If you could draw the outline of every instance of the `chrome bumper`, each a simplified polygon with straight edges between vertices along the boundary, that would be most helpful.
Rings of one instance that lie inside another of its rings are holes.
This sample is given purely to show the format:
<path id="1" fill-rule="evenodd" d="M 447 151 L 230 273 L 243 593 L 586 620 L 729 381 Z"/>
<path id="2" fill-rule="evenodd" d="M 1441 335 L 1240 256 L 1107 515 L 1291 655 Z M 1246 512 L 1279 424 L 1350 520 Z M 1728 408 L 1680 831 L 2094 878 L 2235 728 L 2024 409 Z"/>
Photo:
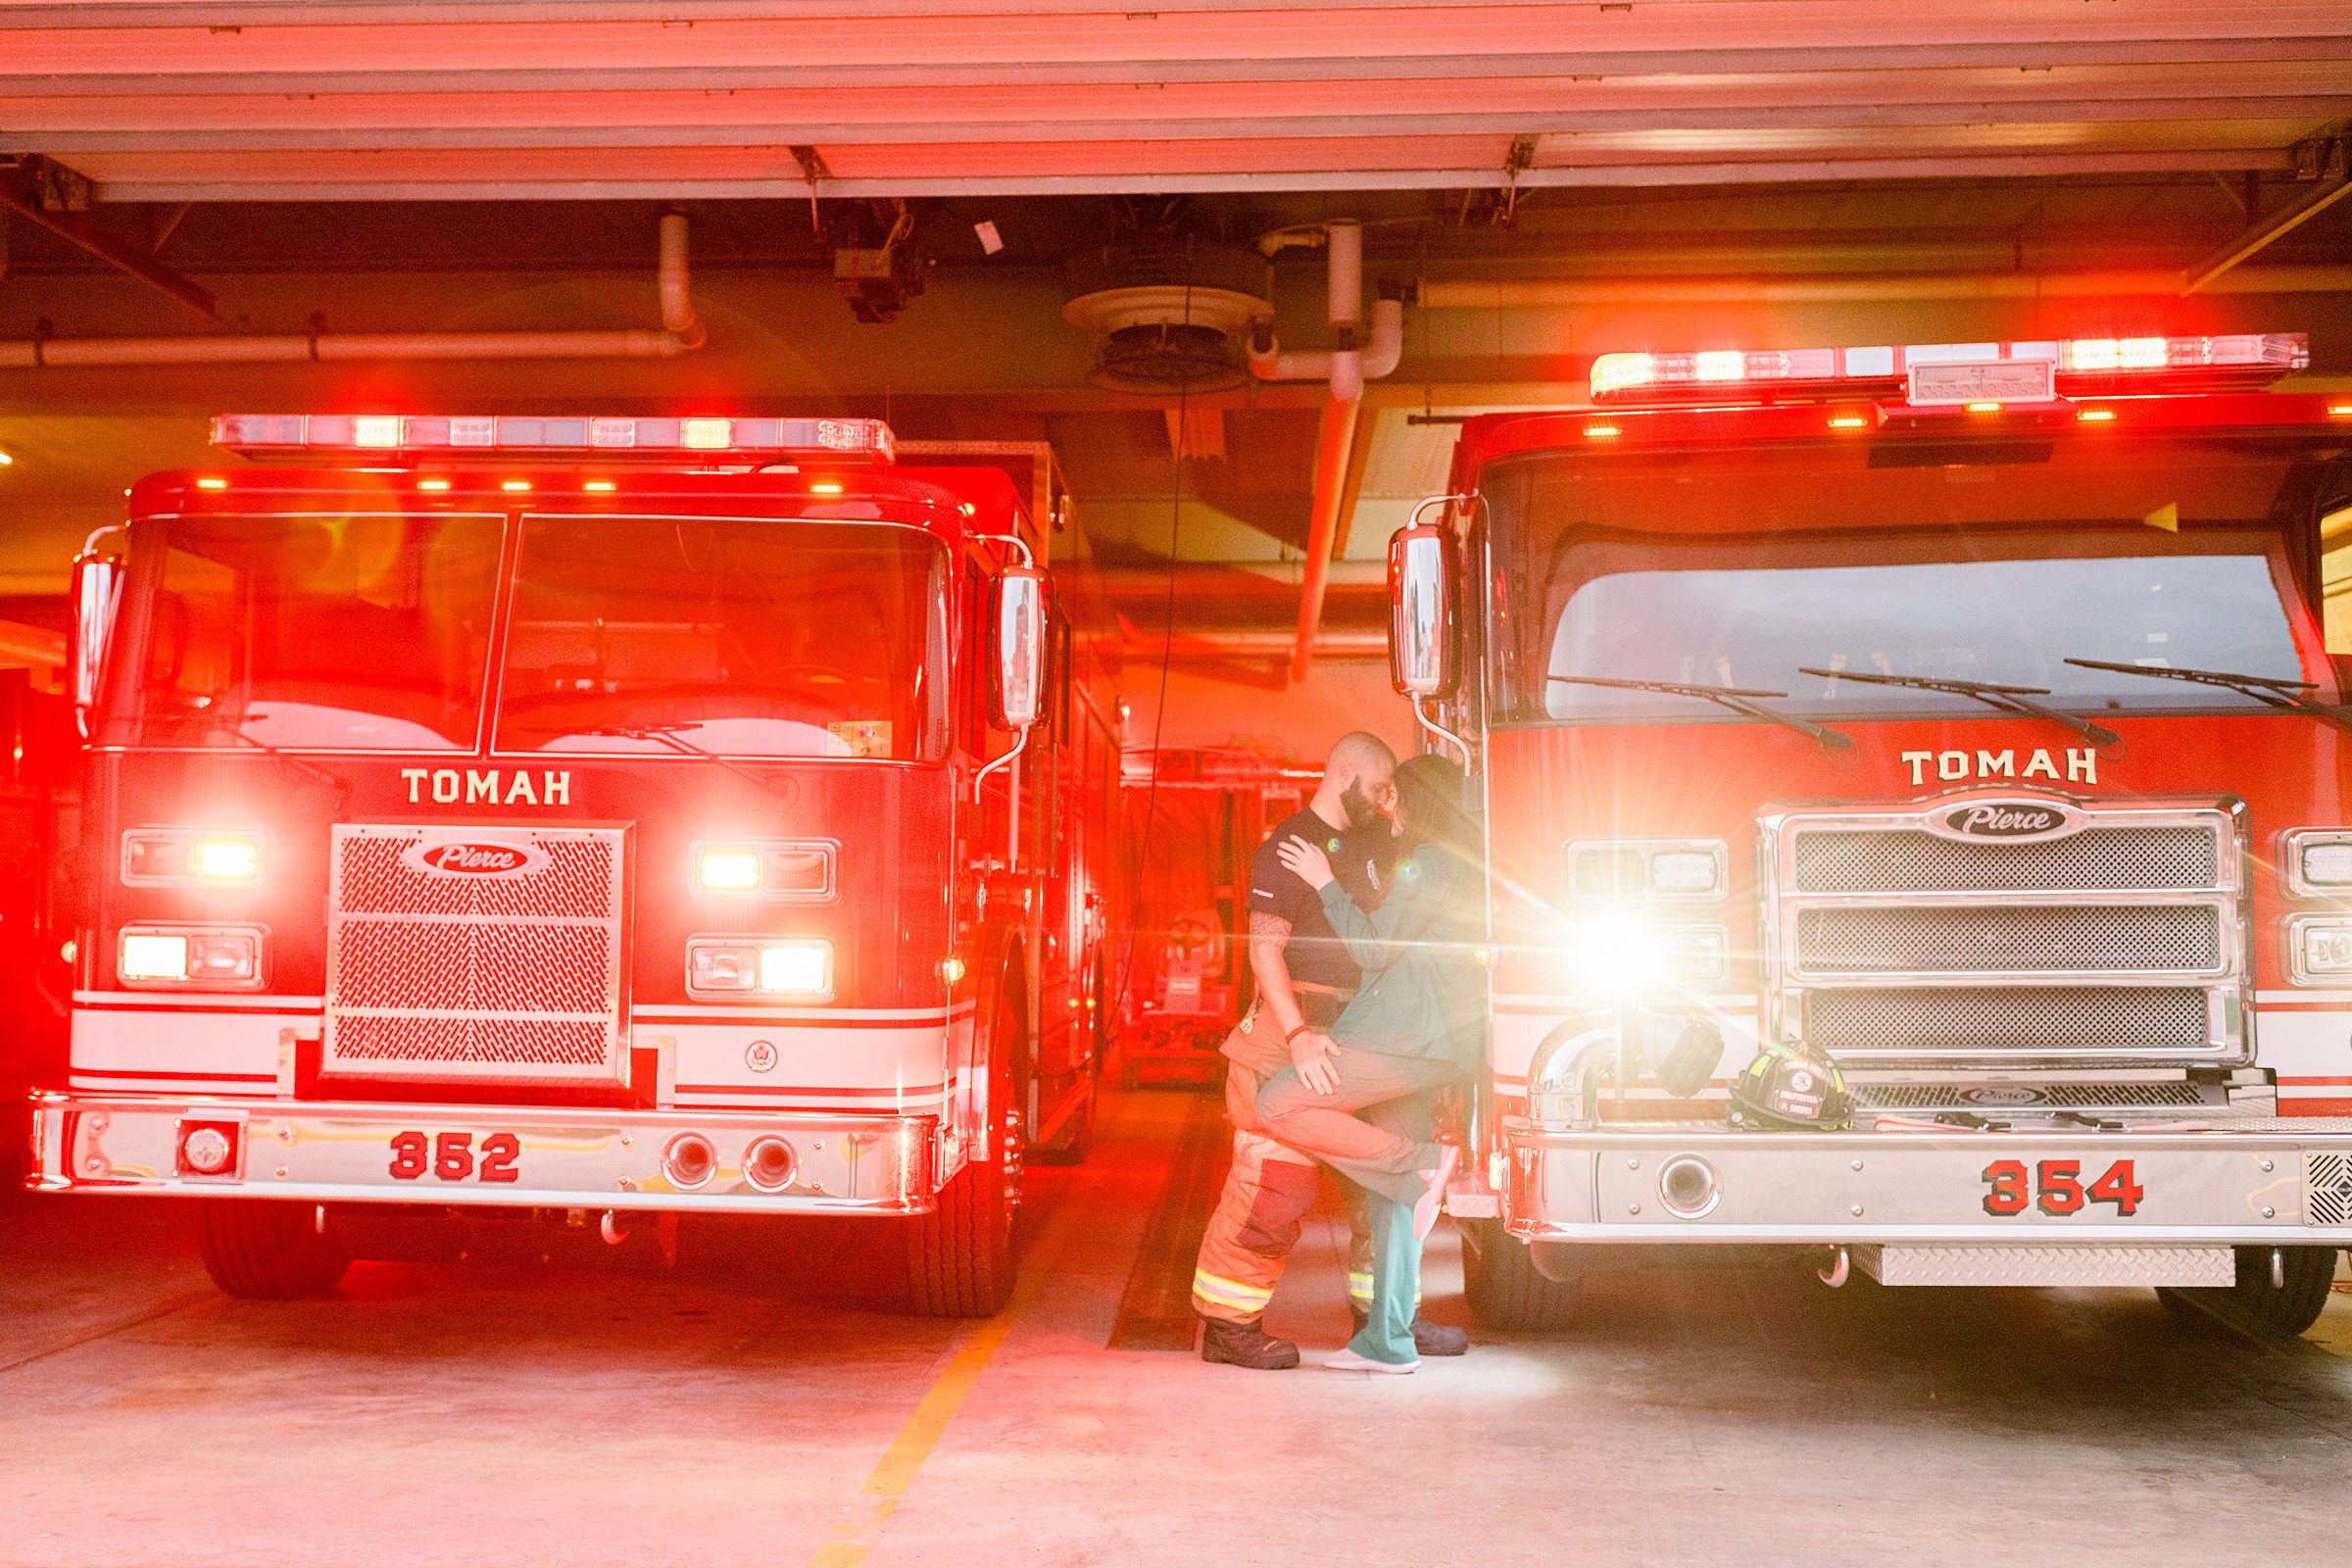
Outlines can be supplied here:
<path id="1" fill-rule="evenodd" d="M 195 1098 L 128 1098 L 44 1093 L 32 1096 L 28 1186 L 33 1191 L 286 1199 L 310 1201 L 795 1213 L 914 1215 L 933 1209 L 936 1118 L 783 1112 L 662 1111 Z M 193 1123 L 223 1129 L 233 1136 L 234 1157 L 221 1175 L 195 1174 L 181 1161 L 181 1134 Z M 786 1139 L 795 1154 L 790 1180 L 773 1192 L 754 1186 L 743 1174 L 743 1150 L 757 1137 Z M 717 1155 L 714 1173 L 689 1189 L 674 1184 L 662 1166 L 669 1141 L 689 1132 L 709 1139 Z"/>
<path id="2" fill-rule="evenodd" d="M 1714 1124 L 1568 1130 L 1512 1118 L 1503 1122 L 1503 1211 L 1510 1233 L 1533 1244 L 1876 1244 L 2352 1246 L 2352 1126 L 2337 1118 L 2321 1127 L 2297 1128 L 2294 1119 L 2248 1118 L 2243 1127 L 2195 1132 L 2043 1129 L 1996 1133 L 1734 1133 Z M 2129 1215 L 2114 1201 L 2085 1200 L 2069 1212 L 2047 1212 L 2037 1195 L 2044 1166 L 2058 1166 L 2055 1203 L 2067 1204 L 2066 1180 L 2087 1189 L 2123 1160 L 2142 1194 Z M 2013 1161 L 2022 1168 L 2030 1198 L 2020 1213 L 1994 1213 L 1994 1165 Z M 1683 1158 L 1701 1161 L 1714 1182 L 1711 1203 L 1687 1201 L 1700 1184 L 1687 1167 L 1670 1181 L 1666 1167 Z"/>

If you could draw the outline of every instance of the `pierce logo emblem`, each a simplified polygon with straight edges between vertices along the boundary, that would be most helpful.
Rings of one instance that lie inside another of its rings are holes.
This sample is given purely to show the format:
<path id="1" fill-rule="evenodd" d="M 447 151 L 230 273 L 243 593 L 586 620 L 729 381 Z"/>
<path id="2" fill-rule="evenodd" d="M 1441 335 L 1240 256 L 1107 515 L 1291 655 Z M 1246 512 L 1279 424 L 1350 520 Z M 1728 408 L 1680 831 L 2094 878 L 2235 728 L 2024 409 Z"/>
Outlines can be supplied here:
<path id="1" fill-rule="evenodd" d="M 548 864 L 546 853 L 534 845 L 483 840 L 447 840 L 423 842 L 411 848 L 401 858 L 408 866 L 428 875 L 476 878 L 514 878 L 530 875 Z"/>
<path id="2" fill-rule="evenodd" d="M 1930 814 L 1927 825 L 1940 836 L 1963 840 L 2028 842 L 2066 836 L 2077 828 L 2077 812 L 2057 803 L 2030 801 L 1983 801 L 1939 809 Z"/>

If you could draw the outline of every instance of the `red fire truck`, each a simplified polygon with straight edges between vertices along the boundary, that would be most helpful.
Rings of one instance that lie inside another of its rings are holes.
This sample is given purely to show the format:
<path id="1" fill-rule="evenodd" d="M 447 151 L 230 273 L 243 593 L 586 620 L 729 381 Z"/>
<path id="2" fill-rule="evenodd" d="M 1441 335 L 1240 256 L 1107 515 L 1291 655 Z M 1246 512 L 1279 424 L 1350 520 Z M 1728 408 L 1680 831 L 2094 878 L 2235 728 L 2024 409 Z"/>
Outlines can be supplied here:
<path id="1" fill-rule="evenodd" d="M 1252 1000 L 1248 965 L 1236 934 L 1244 922 L 1252 854 L 1272 824 L 1298 810 L 1317 774 L 1251 749 L 1227 747 L 1130 753 L 1123 798 L 1127 856 L 1135 885 L 1123 967 L 1127 977 L 1118 1031 L 1121 1086 L 1133 1089 L 1149 1078 L 1215 1083 L 1222 1079 L 1221 1043 Z"/>
<path id="2" fill-rule="evenodd" d="M 34 1100 L 34 1187 L 72 1194 L 171 1194 L 201 1200 L 204 1261 L 223 1290 L 260 1298 L 322 1292 L 344 1271 L 347 1204 L 508 1211 L 624 1234 L 632 1212 L 879 1215 L 904 1230 L 911 1303 L 936 1314 L 988 1313 L 1004 1299 L 1023 1159 L 1078 1157 L 1091 1135 L 1118 759 L 1107 675 L 1048 591 L 1046 523 L 1003 467 L 937 460 L 896 467 L 890 429 L 866 419 L 360 416 L 223 416 L 218 445 L 293 464 L 159 474 L 132 488 L 126 525 L 95 538 L 76 568 L 75 683 L 86 723 L 86 907 L 76 946 L 69 1080 Z"/>
<path id="3" fill-rule="evenodd" d="M 1440 743 L 1471 759 L 1491 848 L 1491 1059 L 1454 1212 L 1465 1216 L 1472 1304 L 1497 1323 L 1560 1323 L 1588 1261 L 1636 1246 L 1771 1244 L 1894 1284 L 2139 1285 L 2256 1332 L 2297 1334 L 2317 1317 L 2352 1219 L 2352 710 L 2323 635 L 2321 532 L 2352 517 L 2352 399 L 2259 391 L 2308 359 L 2302 337 L 2270 335 L 1601 356 L 1592 412 L 1474 418 L 1458 443 L 1453 489 L 1392 543 L 1395 673 Z M 1749 1066 L 1798 1099 L 1734 1120 L 1726 1102 Z"/>

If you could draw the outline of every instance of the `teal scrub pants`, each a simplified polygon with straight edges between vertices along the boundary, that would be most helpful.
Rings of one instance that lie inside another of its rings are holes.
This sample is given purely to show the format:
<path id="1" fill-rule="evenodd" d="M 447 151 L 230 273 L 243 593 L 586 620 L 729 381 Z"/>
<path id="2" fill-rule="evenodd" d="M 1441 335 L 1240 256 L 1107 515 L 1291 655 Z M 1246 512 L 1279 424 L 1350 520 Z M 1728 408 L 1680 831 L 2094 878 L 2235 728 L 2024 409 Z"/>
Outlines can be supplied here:
<path id="1" fill-rule="evenodd" d="M 1413 1207 L 1368 1192 L 1365 1197 L 1373 1244 L 1373 1297 L 1367 1325 L 1349 1341 L 1348 1348 L 1367 1359 L 1397 1365 L 1414 1364 L 1419 1358 L 1411 1327 L 1417 1309 L 1423 1247 L 1415 1232 Z"/>

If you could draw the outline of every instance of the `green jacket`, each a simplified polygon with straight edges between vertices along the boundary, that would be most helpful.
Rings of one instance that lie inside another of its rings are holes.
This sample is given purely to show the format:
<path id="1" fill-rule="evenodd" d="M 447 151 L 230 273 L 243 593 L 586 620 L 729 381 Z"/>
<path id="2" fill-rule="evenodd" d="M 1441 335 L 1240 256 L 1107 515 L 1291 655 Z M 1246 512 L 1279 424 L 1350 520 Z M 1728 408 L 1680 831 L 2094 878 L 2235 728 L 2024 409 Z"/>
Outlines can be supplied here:
<path id="1" fill-rule="evenodd" d="M 1320 891 L 1325 910 L 1363 975 L 1363 986 L 1329 1031 L 1342 1046 L 1394 1056 L 1449 1059 L 1469 1068 L 1481 1054 L 1485 985 L 1478 953 L 1484 941 L 1483 891 L 1476 868 L 1458 855 L 1427 843 L 1398 862 L 1389 895 L 1378 910 L 1368 913 L 1357 906 L 1335 880 Z"/>

